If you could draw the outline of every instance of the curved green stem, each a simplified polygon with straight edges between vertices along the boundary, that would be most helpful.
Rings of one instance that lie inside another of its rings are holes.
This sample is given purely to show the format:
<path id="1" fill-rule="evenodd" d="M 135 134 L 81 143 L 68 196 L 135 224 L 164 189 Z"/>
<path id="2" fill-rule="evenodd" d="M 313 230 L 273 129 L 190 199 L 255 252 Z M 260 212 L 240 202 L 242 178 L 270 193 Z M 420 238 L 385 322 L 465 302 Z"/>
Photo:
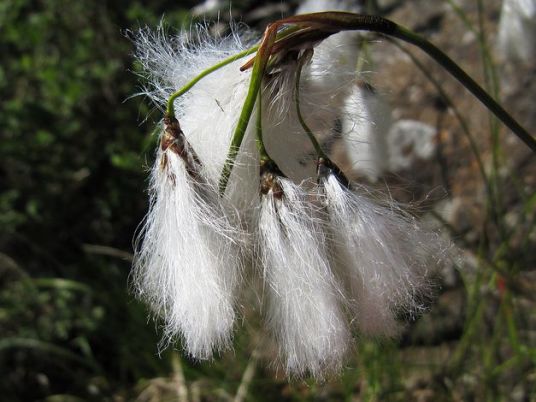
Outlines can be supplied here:
<path id="1" fill-rule="evenodd" d="M 263 139 L 262 126 L 262 90 L 259 90 L 257 102 L 257 108 L 256 131 L 256 143 L 260 158 L 261 162 L 271 160 L 266 150 Z"/>
<path id="2" fill-rule="evenodd" d="M 276 31 L 268 28 L 258 49 L 254 63 L 248 91 L 230 145 L 227 157 L 221 173 L 219 184 L 219 191 L 221 196 L 223 196 L 237 155 L 248 125 L 261 85 L 264 73 L 269 56 L 270 49 L 276 38 Z"/>
<path id="3" fill-rule="evenodd" d="M 174 101 L 188 91 L 202 79 L 210 74 L 227 65 L 237 60 L 257 52 L 259 48 L 260 44 L 257 44 L 250 48 L 244 50 L 219 62 L 203 71 L 195 77 L 180 89 L 172 94 L 167 101 L 166 114 L 169 117 L 175 117 L 174 110 Z M 300 28 L 297 27 L 289 27 L 276 34 L 276 40 L 281 40 L 291 35 Z"/>
<path id="4" fill-rule="evenodd" d="M 171 95 L 167 101 L 166 114 L 169 117 L 175 117 L 174 106 L 174 101 L 188 91 L 202 79 L 208 75 L 229 64 L 239 59 L 254 53 L 258 50 L 258 45 L 257 45 L 250 48 L 240 52 L 235 55 L 231 56 L 212 66 L 203 71 L 198 75 L 190 81 L 183 87 Z"/>
<path id="5" fill-rule="evenodd" d="M 294 24 L 303 28 L 301 38 L 302 44 L 311 43 L 312 40 L 319 40 L 318 31 L 324 32 L 326 37 L 341 31 L 360 30 L 374 32 L 397 38 L 420 48 L 437 62 L 464 86 L 494 114 L 516 135 L 532 150 L 536 152 L 536 140 L 478 84 L 462 69 L 443 52 L 430 42 L 410 30 L 382 17 L 370 15 L 363 15 L 346 12 L 321 12 L 289 17 L 275 22 L 280 26 Z M 293 35 L 293 45 L 297 46 L 299 31 Z"/>
<path id="6" fill-rule="evenodd" d="M 411 31 L 403 27 L 397 25 L 395 30 L 388 35 L 395 37 L 418 47 L 430 56 L 444 68 L 466 88 L 478 99 L 533 151 L 536 151 L 536 140 L 501 106 L 478 84 L 462 69 L 443 52 L 430 42 Z"/>
<path id="7" fill-rule="evenodd" d="M 302 115 L 300 105 L 300 84 L 301 74 L 303 66 L 310 56 L 312 56 L 312 49 L 310 49 L 300 57 L 297 68 L 296 75 L 295 88 L 294 97 L 296 105 L 297 116 L 300 123 L 312 144 L 319 158 L 329 159 L 325 153 L 317 140 L 311 130 L 306 123 Z"/>
<path id="8" fill-rule="evenodd" d="M 324 151 L 316 138 L 306 123 L 301 112 L 300 101 L 300 88 L 301 72 L 306 61 L 313 55 L 313 49 L 308 49 L 301 56 L 298 62 L 296 73 L 296 77 L 294 97 L 296 105 L 297 116 L 300 123 L 316 151 L 318 158 L 317 160 L 318 164 L 318 168 L 317 173 L 320 174 L 321 166 L 330 170 L 335 174 L 339 181 L 344 187 L 349 188 L 350 184 L 349 180 L 339 167 L 334 163 Z"/>
<path id="9" fill-rule="evenodd" d="M 248 92 L 234 133 L 232 138 L 226 160 L 220 177 L 219 186 L 220 196 L 224 194 L 237 155 L 244 136 L 255 104 L 262 80 L 262 74 L 254 67 Z"/>

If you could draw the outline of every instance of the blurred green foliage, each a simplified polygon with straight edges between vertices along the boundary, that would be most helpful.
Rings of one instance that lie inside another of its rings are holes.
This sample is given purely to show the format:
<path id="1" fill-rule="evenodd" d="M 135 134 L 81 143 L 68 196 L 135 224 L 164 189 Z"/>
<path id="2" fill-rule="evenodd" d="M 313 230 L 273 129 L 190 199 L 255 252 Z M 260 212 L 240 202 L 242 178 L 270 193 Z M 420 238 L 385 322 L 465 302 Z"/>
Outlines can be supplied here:
<path id="1" fill-rule="evenodd" d="M 154 123 L 141 124 L 150 111 L 143 98 L 130 98 L 138 86 L 131 55 L 132 45 L 125 35 L 125 29 L 134 29 L 141 24 L 157 24 L 164 13 L 169 24 L 177 27 L 189 18 L 186 11 L 193 2 L 158 1 L 144 2 L 75 0 L 5 0 L 0 3 L 0 133 L 1 137 L 0 156 L 0 349 L 0 394 L 3 400 L 35 400 L 54 394 L 72 394 L 98 400 L 117 393 L 141 377 L 151 377 L 164 370 L 167 361 L 155 358 L 157 340 L 154 324 L 147 322 L 145 309 L 132 300 L 127 291 L 127 279 L 130 263 L 127 259 L 87 252 L 83 244 L 102 244 L 130 252 L 133 233 L 146 210 L 146 166 L 152 155 L 146 144 Z"/>

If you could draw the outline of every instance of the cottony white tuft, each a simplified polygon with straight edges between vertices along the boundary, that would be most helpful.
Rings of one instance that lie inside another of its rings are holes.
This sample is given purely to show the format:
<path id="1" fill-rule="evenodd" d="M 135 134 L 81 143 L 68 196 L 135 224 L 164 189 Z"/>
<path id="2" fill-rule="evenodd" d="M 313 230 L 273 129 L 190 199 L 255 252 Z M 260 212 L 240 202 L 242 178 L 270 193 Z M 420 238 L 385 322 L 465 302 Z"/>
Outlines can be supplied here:
<path id="1" fill-rule="evenodd" d="M 425 308 L 425 299 L 429 296 L 432 289 L 430 280 L 436 269 L 445 257 L 447 248 L 437 234 L 427 232 L 420 228 L 415 219 L 403 213 L 394 205 L 381 206 L 369 198 L 364 187 L 353 185 L 354 190 L 348 190 L 332 172 L 322 178 L 321 185 L 325 194 L 325 202 L 334 236 L 335 256 L 339 274 L 347 287 L 347 299 L 354 314 L 359 329 L 364 335 L 379 336 L 390 336 L 396 334 L 399 327 L 399 319 L 409 316 L 413 317 Z"/>
<path id="2" fill-rule="evenodd" d="M 216 185 L 226 159 L 230 143 L 248 88 L 252 70 L 241 72 L 239 68 L 245 59 L 239 59 L 205 77 L 186 93 L 175 101 L 175 111 L 189 142 L 203 162 L 203 173 L 212 185 Z M 165 38 L 161 27 L 156 33 L 147 29 L 139 32 L 136 37 L 137 57 L 142 63 L 151 87 L 146 90 L 146 94 L 158 105 L 163 106 L 172 93 L 181 88 L 204 70 L 227 58 L 247 48 L 240 37 L 249 35 L 244 31 L 241 36 L 236 33 L 231 36 L 221 39 L 212 39 L 203 27 L 195 26 L 188 32 L 184 32 L 170 39 Z M 255 146 L 254 125 L 250 124 L 242 145 L 226 190 L 226 196 L 235 209 L 241 212 L 242 224 L 248 225 L 258 200 L 258 153 Z"/>
<path id="3" fill-rule="evenodd" d="M 159 149 L 155 164 L 152 170 L 150 192 L 150 207 L 137 242 L 133 274 L 133 282 L 138 296 L 148 302 L 157 315 L 161 315 L 165 321 L 163 347 L 177 338 L 183 339 L 185 349 L 190 356 L 197 359 L 209 359 L 215 351 L 220 351 L 230 346 L 231 334 L 235 317 L 234 306 L 235 289 L 241 275 L 239 246 L 236 241 L 242 237 L 231 224 L 215 190 L 198 175 L 198 166 L 188 154 L 193 151 L 185 143 L 185 152 L 190 163 L 180 156 L 172 144 Z"/>
<path id="4" fill-rule="evenodd" d="M 332 272 L 327 256 L 326 241 L 323 229 L 317 211 L 302 188 L 284 178 L 276 177 L 271 189 L 262 197 L 259 220 L 259 239 L 258 244 L 268 296 L 268 323 L 276 338 L 287 374 L 301 376 L 308 372 L 315 377 L 321 377 L 326 373 L 340 370 L 350 337 L 348 328 L 340 306 L 341 292 Z"/>

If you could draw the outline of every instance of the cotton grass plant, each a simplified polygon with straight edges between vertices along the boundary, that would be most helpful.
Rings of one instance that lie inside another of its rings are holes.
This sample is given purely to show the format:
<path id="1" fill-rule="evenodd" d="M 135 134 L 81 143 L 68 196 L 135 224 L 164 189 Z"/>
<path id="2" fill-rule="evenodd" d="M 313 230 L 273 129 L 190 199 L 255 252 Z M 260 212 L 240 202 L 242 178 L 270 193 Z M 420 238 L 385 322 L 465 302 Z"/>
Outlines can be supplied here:
<path id="1" fill-rule="evenodd" d="M 426 307 L 426 301 L 433 293 L 433 277 L 447 258 L 450 245 L 433 232 L 427 231 L 390 199 L 375 200 L 366 187 L 350 182 L 325 152 L 316 137 L 338 118 L 348 127 L 356 119 L 344 104 L 352 92 L 352 63 L 337 56 L 356 53 L 351 40 L 337 47 L 329 39 L 337 33 L 352 35 L 356 30 L 372 31 L 398 38 L 420 47 L 442 65 L 506 123 L 528 145 L 535 150 L 535 140 L 448 57 L 424 39 L 384 18 L 341 12 L 325 12 L 291 17 L 269 25 L 260 43 L 249 48 L 237 33 L 223 40 L 210 40 L 201 28 L 167 40 L 160 31 L 141 30 L 136 36 L 137 54 L 149 79 L 147 94 L 165 110 L 156 161 L 152 171 L 150 208 L 137 243 L 133 279 L 136 291 L 164 321 L 164 344 L 180 339 L 188 355 L 196 359 L 211 359 L 214 353 L 229 348 L 238 313 L 236 307 L 246 262 L 253 261 L 254 271 L 263 284 L 265 326 L 278 345 L 280 362 L 289 376 L 312 375 L 318 379 L 342 369 L 354 333 L 386 338 L 397 334 L 405 318 L 418 316 Z M 351 85 L 334 86 L 339 81 Z"/>

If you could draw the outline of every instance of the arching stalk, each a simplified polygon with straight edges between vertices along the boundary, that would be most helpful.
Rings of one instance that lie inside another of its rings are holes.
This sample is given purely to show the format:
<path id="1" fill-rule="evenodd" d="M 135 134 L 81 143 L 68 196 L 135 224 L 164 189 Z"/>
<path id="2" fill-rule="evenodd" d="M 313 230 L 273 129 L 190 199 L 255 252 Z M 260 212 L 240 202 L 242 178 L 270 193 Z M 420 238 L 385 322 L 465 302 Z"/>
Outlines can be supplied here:
<path id="1" fill-rule="evenodd" d="M 268 61 L 273 56 L 294 49 L 312 48 L 320 41 L 340 31 L 359 30 L 374 32 L 398 39 L 418 47 L 437 62 L 455 78 L 478 99 L 500 120 L 533 151 L 536 152 L 536 140 L 474 80 L 448 56 L 433 44 L 410 30 L 382 17 L 344 12 L 322 12 L 295 16 L 279 20 L 269 25 L 266 29 L 260 44 L 227 59 L 204 71 L 180 90 L 173 94 L 168 101 L 166 112 L 168 116 L 174 116 L 173 101 L 187 91 L 205 76 L 227 64 L 258 50 L 257 54 L 242 66 L 241 71 L 253 67 L 249 89 L 229 148 L 228 155 L 221 174 L 219 184 L 220 195 L 224 194 L 233 166 L 248 125 L 260 88 Z M 298 117 L 304 127 L 304 121 L 299 112 Z M 278 33 L 279 27 L 288 27 Z"/>

